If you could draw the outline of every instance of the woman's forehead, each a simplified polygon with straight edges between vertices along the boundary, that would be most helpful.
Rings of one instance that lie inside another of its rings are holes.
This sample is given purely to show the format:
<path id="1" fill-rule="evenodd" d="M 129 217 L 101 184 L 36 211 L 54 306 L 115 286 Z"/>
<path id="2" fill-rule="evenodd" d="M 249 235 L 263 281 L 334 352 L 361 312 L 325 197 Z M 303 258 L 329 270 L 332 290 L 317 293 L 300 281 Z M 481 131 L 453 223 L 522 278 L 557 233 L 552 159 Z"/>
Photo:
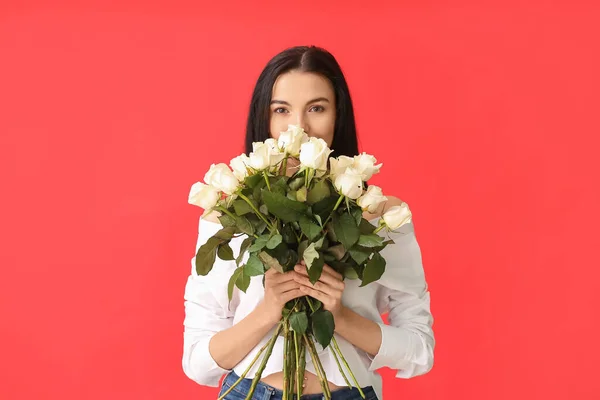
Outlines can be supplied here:
<path id="1" fill-rule="evenodd" d="M 272 100 L 278 100 L 287 102 L 291 104 L 298 103 L 306 103 L 318 98 L 325 98 L 333 101 L 334 92 L 331 83 L 324 77 L 315 73 L 291 71 L 281 75 L 277 78 L 273 87 L 272 96 Z"/>

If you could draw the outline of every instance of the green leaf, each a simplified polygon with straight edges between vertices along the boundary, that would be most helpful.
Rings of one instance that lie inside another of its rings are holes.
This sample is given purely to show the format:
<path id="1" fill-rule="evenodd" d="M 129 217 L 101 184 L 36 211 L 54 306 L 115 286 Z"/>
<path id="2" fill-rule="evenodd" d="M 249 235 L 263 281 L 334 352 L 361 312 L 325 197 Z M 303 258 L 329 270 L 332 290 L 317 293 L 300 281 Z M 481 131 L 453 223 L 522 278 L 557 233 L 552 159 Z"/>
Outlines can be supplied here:
<path id="1" fill-rule="evenodd" d="M 255 239 L 253 244 L 249 247 L 248 251 L 252 253 L 256 252 L 263 249 L 266 245 L 269 239 L 269 235 L 262 235 Z"/>
<path id="2" fill-rule="evenodd" d="M 302 232 L 307 236 L 310 241 L 314 240 L 321 232 L 321 228 L 313 222 L 309 217 L 305 216 L 301 216 L 299 222 Z"/>
<path id="3" fill-rule="evenodd" d="M 239 230 L 244 233 L 250 236 L 254 235 L 254 228 L 253 226 L 247 218 L 243 216 L 238 216 L 236 219 L 236 225 Z"/>
<path id="4" fill-rule="evenodd" d="M 260 213 L 265 214 L 263 215 L 268 215 L 268 209 L 266 205 L 267 204 L 261 204 L 259 208 L 258 208 Z"/>
<path id="5" fill-rule="evenodd" d="M 206 243 L 199 247 L 195 260 L 196 269 L 197 275 L 207 275 L 211 270 L 215 261 L 218 247 L 222 242 L 222 240 L 213 236 L 214 237 L 209 238 Z"/>
<path id="6" fill-rule="evenodd" d="M 239 274 L 236 280 L 235 284 L 242 292 L 246 293 L 247 288 L 249 287 L 250 281 L 250 276 L 244 273 L 240 273 L 242 274 Z"/>
<path id="7" fill-rule="evenodd" d="M 353 280 L 359 278 L 358 274 L 355 269 L 351 266 L 345 266 L 344 269 L 343 274 L 345 278 Z"/>
<path id="8" fill-rule="evenodd" d="M 304 186 L 302 187 L 296 191 L 296 200 L 302 202 L 306 202 L 307 200 L 307 188 Z"/>
<path id="9" fill-rule="evenodd" d="M 372 252 L 365 249 L 358 248 L 355 246 L 349 250 L 350 255 L 358 265 L 362 264 L 368 259 Z"/>
<path id="10" fill-rule="evenodd" d="M 307 201 L 309 204 L 313 204 L 317 203 L 331 195 L 331 192 L 327 181 L 323 179 L 316 182 L 311 190 L 308 192 Z"/>
<path id="11" fill-rule="evenodd" d="M 318 310 L 322 307 L 322 303 L 318 300 L 311 297 L 311 302 L 314 308 L 314 312 L 316 312 Z"/>
<path id="12" fill-rule="evenodd" d="M 250 205 L 245 201 L 241 199 L 238 199 L 233 202 L 233 206 L 236 214 L 239 216 L 249 213 L 253 213 L 254 211 Z"/>
<path id="13" fill-rule="evenodd" d="M 243 271 L 241 267 L 240 268 L 236 268 L 230 278 L 228 285 L 228 297 L 229 301 L 231 301 L 233 293 L 234 286 L 240 274 L 241 275 Z"/>
<path id="14" fill-rule="evenodd" d="M 312 205 L 313 214 L 318 215 L 324 220 L 330 215 L 337 201 L 338 196 L 330 196 Z"/>
<path id="15" fill-rule="evenodd" d="M 263 263 L 267 269 L 273 268 L 275 270 L 281 273 L 282 273 L 284 272 L 283 268 L 277 259 L 273 257 L 264 251 L 261 251 L 258 255 L 259 258 Z"/>
<path id="16" fill-rule="evenodd" d="M 362 281 L 360 288 L 370 283 L 378 280 L 383 274 L 385 270 L 386 261 L 379 253 L 375 253 L 371 259 L 367 263 L 363 272 L 363 276 Z"/>
<path id="17" fill-rule="evenodd" d="M 236 219 L 226 214 L 222 214 L 222 215 L 218 217 L 219 221 L 220 221 L 222 226 L 225 227 L 235 227 L 236 223 Z"/>
<path id="18" fill-rule="evenodd" d="M 370 234 L 374 232 L 376 228 L 372 223 L 367 220 L 363 218 L 364 219 L 361 219 L 359 227 L 361 235 L 362 234 Z"/>
<path id="19" fill-rule="evenodd" d="M 302 176 L 298 176 L 290 181 L 289 184 L 290 189 L 296 191 L 302 187 L 304 183 L 304 177 Z"/>
<path id="20" fill-rule="evenodd" d="M 285 243 L 290 244 L 297 243 L 297 239 L 295 231 L 292 225 L 288 223 L 284 224 L 281 230 L 281 234 Z"/>
<path id="21" fill-rule="evenodd" d="M 251 254 L 248 259 L 245 265 L 244 269 L 244 273 L 249 276 L 258 276 L 264 274 L 265 270 L 263 264 L 257 255 Z"/>
<path id="22" fill-rule="evenodd" d="M 361 208 L 354 208 L 351 212 L 351 214 L 354 218 L 357 226 L 359 226 L 361 221 L 363 217 L 363 212 Z"/>
<path id="23" fill-rule="evenodd" d="M 236 259 L 236 264 L 238 267 L 242 260 L 244 254 L 247 250 L 249 246 L 253 243 L 254 239 L 255 238 L 249 237 L 247 237 L 242 243 L 240 247 L 240 251 L 238 256 Z"/>
<path id="24" fill-rule="evenodd" d="M 308 245 L 308 240 L 304 240 L 300 242 L 298 246 L 298 255 L 302 260 L 303 258 L 303 254 L 306 249 L 307 249 Z"/>
<path id="25" fill-rule="evenodd" d="M 220 259 L 226 261 L 235 260 L 233 252 L 228 242 L 225 242 L 218 246 L 218 249 L 217 254 Z"/>
<path id="26" fill-rule="evenodd" d="M 322 228 L 323 226 L 322 220 L 320 216 L 321 215 L 316 214 L 315 213 L 314 217 L 317 221 Z"/>
<path id="27" fill-rule="evenodd" d="M 214 234 L 213 236 L 219 239 L 221 239 L 221 241 L 228 241 L 232 238 L 234 233 L 235 233 L 235 228 L 231 227 L 224 227 Z"/>
<path id="28" fill-rule="evenodd" d="M 266 244 L 266 247 L 269 249 L 273 249 L 279 245 L 282 241 L 282 237 L 280 234 L 276 234 L 270 238 Z"/>
<path id="29" fill-rule="evenodd" d="M 303 203 L 291 200 L 280 194 L 263 190 L 262 197 L 270 213 L 287 222 L 297 221 L 307 210 L 307 206 Z"/>
<path id="30" fill-rule="evenodd" d="M 314 242 L 309 244 L 307 248 L 303 251 L 303 260 L 304 260 L 307 267 L 307 269 L 311 270 L 310 269 L 313 263 L 313 261 L 319 257 L 319 253 L 316 249 L 315 243 Z"/>
<path id="31" fill-rule="evenodd" d="M 308 270 L 308 273 L 309 279 L 313 285 L 319 280 L 322 273 L 323 268 L 324 264 L 324 260 L 323 256 L 319 253 L 319 257 L 313 261 L 311 266 Z"/>
<path id="32" fill-rule="evenodd" d="M 296 332 L 301 335 L 305 333 L 308 327 L 308 317 L 305 312 L 301 311 L 299 312 L 295 312 L 290 315 L 289 319 L 292 330 Z"/>
<path id="33" fill-rule="evenodd" d="M 263 182 L 263 176 L 260 174 L 254 174 L 256 175 L 252 175 L 245 178 L 244 182 L 247 186 L 251 188 L 255 188 L 262 180 Z"/>
<path id="34" fill-rule="evenodd" d="M 383 244 L 383 240 L 384 238 L 376 234 L 369 234 L 363 235 L 365 234 L 359 236 L 359 238 L 357 242 L 358 245 L 369 248 L 381 246 Z"/>
<path id="35" fill-rule="evenodd" d="M 346 249 L 350 249 L 357 241 L 360 235 L 360 232 L 356 223 L 353 217 L 347 213 L 344 212 L 341 216 L 334 214 L 333 219 L 333 225 L 335 234 L 338 240 L 343 244 Z"/>
<path id="36" fill-rule="evenodd" d="M 333 315 L 329 311 L 323 310 L 319 310 L 312 314 L 311 318 L 312 322 L 312 328 L 315 338 L 320 345 L 325 348 L 329 345 L 334 334 L 335 326 Z"/>
<path id="37" fill-rule="evenodd" d="M 285 196 L 287 191 L 287 177 L 285 176 L 277 176 L 279 177 L 273 179 L 273 183 L 271 185 L 271 192 L 283 196 Z"/>

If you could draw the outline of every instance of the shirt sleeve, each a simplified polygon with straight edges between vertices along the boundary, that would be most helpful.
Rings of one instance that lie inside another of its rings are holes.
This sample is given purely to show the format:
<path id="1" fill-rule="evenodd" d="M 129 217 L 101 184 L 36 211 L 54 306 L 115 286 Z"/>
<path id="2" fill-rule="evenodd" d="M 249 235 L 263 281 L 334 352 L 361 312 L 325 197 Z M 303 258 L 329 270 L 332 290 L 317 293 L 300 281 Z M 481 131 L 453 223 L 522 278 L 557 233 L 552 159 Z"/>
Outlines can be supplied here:
<path id="1" fill-rule="evenodd" d="M 389 325 L 379 322 L 382 334 L 382 342 L 378 354 L 371 358 L 370 372 L 385 366 L 397 370 L 396 378 L 409 378 L 429 372 L 433 365 L 435 341 L 432 328 L 433 318 L 430 309 L 430 296 L 425 278 L 420 247 L 416 239 L 413 222 L 404 225 L 395 232 L 390 232 L 389 236 L 395 243 L 387 246 L 380 254 L 386 259 L 386 270 L 378 282 L 379 286 L 377 293 L 377 306 L 380 313 L 388 313 Z M 384 229 L 380 233 L 383 237 L 388 235 Z"/>
<path id="2" fill-rule="evenodd" d="M 202 385 L 218 387 L 221 376 L 229 371 L 220 367 L 215 361 L 209 351 L 209 341 L 215 334 L 232 326 L 236 302 L 235 296 L 230 305 L 227 295 L 227 283 L 232 271 L 225 265 L 218 265 L 225 262 L 217 258 L 212 270 L 205 276 L 196 274 L 195 255 L 191 261 L 191 273 L 188 278 L 185 288 L 184 301 L 185 314 L 184 323 L 184 337 L 182 365 L 184 373 L 192 380 Z M 195 251 L 222 227 L 218 224 L 207 222 L 201 219 L 199 225 L 199 232 Z"/>

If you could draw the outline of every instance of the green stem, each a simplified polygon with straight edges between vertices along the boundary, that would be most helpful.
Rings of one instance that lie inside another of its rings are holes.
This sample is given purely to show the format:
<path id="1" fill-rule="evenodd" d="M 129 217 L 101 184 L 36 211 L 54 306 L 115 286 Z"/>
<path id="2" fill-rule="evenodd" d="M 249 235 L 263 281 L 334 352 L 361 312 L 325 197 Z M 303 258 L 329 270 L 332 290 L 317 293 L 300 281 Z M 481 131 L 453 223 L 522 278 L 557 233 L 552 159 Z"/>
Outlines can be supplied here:
<path id="1" fill-rule="evenodd" d="M 257 354 L 246 369 L 231 387 L 224 393 L 217 400 L 221 400 L 229 394 L 245 377 L 256 362 L 260 356 L 265 350 L 269 344 L 271 340 L 264 344 Z"/>
<path id="2" fill-rule="evenodd" d="M 297 332 L 295 331 L 293 332 L 294 338 L 295 353 L 296 371 L 296 391 L 297 399 L 299 399 L 302 394 L 302 384 L 300 367 L 299 356 L 299 349 Z"/>
<path id="3" fill-rule="evenodd" d="M 265 180 L 266 184 L 267 187 L 269 191 L 271 191 L 270 182 L 269 184 L 268 176 L 266 171 L 263 171 L 263 176 Z"/>
<path id="4" fill-rule="evenodd" d="M 249 391 L 247 395 L 246 400 L 251 400 L 257 385 L 266 366 L 267 362 L 271 355 L 278 336 L 283 326 L 286 321 L 282 321 L 284 322 L 280 323 L 273 336 L 270 340 L 265 356 L 262 360 L 257 372 L 253 380 Z"/>
<path id="5" fill-rule="evenodd" d="M 348 387 L 352 387 L 352 386 L 343 370 L 342 366 L 337 355 L 335 351 L 331 352 L 333 353 L 335 360 L 339 370 L 343 377 Z"/>
<path id="6" fill-rule="evenodd" d="M 238 194 L 241 198 L 247 202 L 256 214 L 258 216 L 265 222 L 271 231 L 275 228 L 272 225 L 264 216 L 245 195 L 240 192 L 238 192 Z"/>
<path id="7" fill-rule="evenodd" d="M 340 349 L 338 345 L 337 341 L 335 337 L 333 337 L 332 340 L 334 347 L 334 349 L 338 352 L 341 359 L 350 374 L 352 379 L 362 398 L 365 399 L 365 396 L 357 380 L 349 366 Z"/>
<path id="8" fill-rule="evenodd" d="M 382 224 L 376 228 L 373 232 L 375 234 L 382 230 L 384 228 L 385 228 L 386 225 Z"/>
<path id="9" fill-rule="evenodd" d="M 332 211 L 323 224 L 323 227 L 326 227 L 325 226 L 330 219 L 331 219 L 333 214 L 338 208 L 345 196 L 342 194 L 340 194 L 340 196 L 337 201 Z"/>
<path id="10" fill-rule="evenodd" d="M 215 209 L 219 210 L 217 211 L 221 211 L 227 215 L 234 219 L 236 219 L 236 216 L 226 209 L 225 207 L 219 206 L 220 207 L 215 207 Z"/>
<path id="11" fill-rule="evenodd" d="M 332 342 L 334 346 L 334 356 L 341 372 L 349 387 L 351 387 L 346 376 L 342 370 L 342 368 L 335 353 L 336 350 L 339 354 L 339 356 L 350 374 L 362 398 L 366 398 L 356 379 L 346 360 L 343 355 L 339 347 L 335 336 L 332 337 Z M 311 300 L 309 296 L 306 296 L 307 301 L 312 312 L 316 311 L 315 310 Z"/>
<path id="12" fill-rule="evenodd" d="M 283 363 L 283 393 L 282 400 L 288 400 L 289 375 L 289 349 L 288 330 L 289 328 L 287 322 L 284 326 L 284 347 L 283 358 L 284 356 Z"/>
<path id="13" fill-rule="evenodd" d="M 331 396 L 326 378 L 323 372 L 320 367 L 320 363 L 316 351 L 310 340 L 305 333 L 303 337 L 305 344 L 308 349 L 320 382 L 323 392 L 325 399 L 330 400 Z"/>
<path id="14" fill-rule="evenodd" d="M 293 360 L 296 358 L 294 345 L 293 344 L 293 337 L 294 331 L 290 329 L 288 332 L 289 353 L 288 351 L 289 359 L 289 365 L 288 372 L 289 374 L 288 395 L 290 399 L 293 399 L 294 387 L 295 387 L 296 365 Z"/>
<path id="15" fill-rule="evenodd" d="M 288 155 L 286 155 L 283 160 L 282 168 L 283 170 L 282 176 L 287 176 L 287 165 Z"/>

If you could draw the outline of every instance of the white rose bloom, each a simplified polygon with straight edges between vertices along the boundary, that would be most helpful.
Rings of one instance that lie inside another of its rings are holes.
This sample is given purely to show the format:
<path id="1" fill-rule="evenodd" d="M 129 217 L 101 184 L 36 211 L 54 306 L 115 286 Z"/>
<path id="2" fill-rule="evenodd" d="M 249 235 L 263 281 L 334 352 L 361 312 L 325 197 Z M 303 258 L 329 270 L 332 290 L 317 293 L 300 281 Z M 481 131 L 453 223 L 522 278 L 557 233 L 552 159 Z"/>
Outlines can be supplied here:
<path id="1" fill-rule="evenodd" d="M 230 166 L 233 171 L 234 176 L 240 181 L 243 181 L 248 174 L 248 170 L 247 166 L 249 163 L 249 158 L 245 154 L 241 154 L 230 161 Z"/>
<path id="2" fill-rule="evenodd" d="M 357 200 L 357 204 L 365 211 L 371 213 L 375 213 L 381 203 L 389 199 L 385 196 L 384 196 L 380 187 L 373 185 L 369 185 L 367 191 Z"/>
<path id="3" fill-rule="evenodd" d="M 260 171 L 266 169 L 270 166 L 270 149 L 268 145 L 263 142 L 253 142 L 253 152 L 249 154 L 248 165 L 255 170 Z"/>
<path id="4" fill-rule="evenodd" d="M 289 125 L 287 131 L 280 133 L 278 140 L 278 144 L 279 148 L 289 155 L 293 157 L 298 157 L 300 153 L 300 149 L 302 144 L 308 142 L 309 140 L 308 136 L 300 126 L 294 125 Z"/>
<path id="5" fill-rule="evenodd" d="M 200 182 L 196 182 L 198 183 L 193 184 L 190 191 L 188 200 L 189 204 L 195 205 L 203 208 L 208 210 L 215 206 L 220 198 L 219 190 L 209 185 L 204 184 Z"/>
<path id="6" fill-rule="evenodd" d="M 344 173 L 336 176 L 334 180 L 334 185 L 337 190 L 342 194 L 347 197 L 351 199 L 355 199 L 359 198 L 362 194 L 363 190 L 363 182 L 360 175 L 357 171 L 352 168 L 347 168 Z"/>
<path id="7" fill-rule="evenodd" d="M 270 166 L 274 166 L 284 159 L 285 153 L 280 150 L 278 142 L 273 138 L 269 138 L 264 142 L 269 149 L 269 160 Z"/>
<path id="8" fill-rule="evenodd" d="M 394 230 L 412 221 L 412 214 L 406 202 L 401 203 L 403 204 L 397 206 L 391 207 L 388 211 L 383 214 L 382 218 L 386 225 L 390 230 Z"/>
<path id="9" fill-rule="evenodd" d="M 376 159 L 374 156 L 367 154 L 363 152 L 363 153 L 354 157 L 354 161 L 352 167 L 357 170 L 361 174 L 363 181 L 367 181 L 371 178 L 373 174 L 378 173 L 382 165 L 383 164 L 375 165 Z"/>
<path id="10" fill-rule="evenodd" d="M 308 142 L 302 144 L 301 146 L 299 159 L 302 166 L 312 168 L 317 171 L 317 176 L 323 175 L 327 169 L 327 164 L 329 157 L 329 155 L 332 151 L 328 147 L 325 141 L 320 138 L 311 137 Z"/>
<path id="11" fill-rule="evenodd" d="M 237 189 L 239 185 L 239 181 L 233 173 L 225 163 L 221 163 L 216 165 L 212 164 L 209 170 L 204 177 L 204 181 L 208 184 L 229 195 L 233 194 Z"/>
<path id="12" fill-rule="evenodd" d="M 330 173 L 335 179 L 335 176 L 342 174 L 346 171 L 347 168 L 352 166 L 355 160 L 351 157 L 345 156 L 340 156 L 336 158 L 330 158 L 329 163 L 330 161 Z"/>

